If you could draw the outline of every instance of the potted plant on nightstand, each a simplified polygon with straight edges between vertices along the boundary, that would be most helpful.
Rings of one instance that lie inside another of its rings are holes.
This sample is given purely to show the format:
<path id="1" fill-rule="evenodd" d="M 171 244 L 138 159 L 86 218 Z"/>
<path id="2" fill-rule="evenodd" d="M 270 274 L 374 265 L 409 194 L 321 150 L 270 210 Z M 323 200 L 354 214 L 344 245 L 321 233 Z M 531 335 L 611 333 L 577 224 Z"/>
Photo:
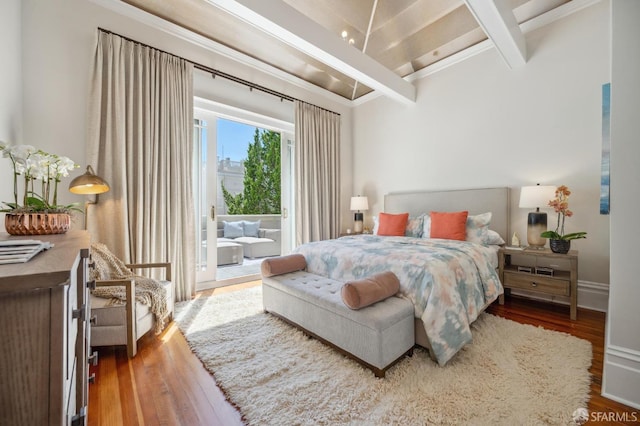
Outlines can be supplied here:
<path id="1" fill-rule="evenodd" d="M 566 234 L 564 232 L 565 217 L 570 217 L 574 214 L 568 207 L 568 199 L 571 193 L 567 186 L 563 185 L 556 189 L 554 199 L 549 201 L 548 205 L 553 207 L 558 216 L 557 225 L 555 231 L 544 231 L 541 236 L 550 240 L 550 247 L 553 252 L 566 254 L 570 250 L 571 240 L 586 238 L 586 232 L 577 232 Z"/>
<path id="2" fill-rule="evenodd" d="M 14 198 L 13 202 L 4 202 L 6 207 L 0 211 L 5 213 L 5 228 L 8 233 L 14 235 L 37 235 L 66 233 L 70 226 L 70 210 L 82 211 L 75 204 L 63 205 L 57 205 L 58 185 L 62 177 L 68 176 L 70 171 L 79 166 L 69 158 L 47 153 L 28 145 L 20 145 L 10 146 L 4 142 L 0 141 L 0 152 L 11 161 L 13 172 L 13 190 Z M 23 189 L 19 197 L 19 189 L 21 185 Z"/>

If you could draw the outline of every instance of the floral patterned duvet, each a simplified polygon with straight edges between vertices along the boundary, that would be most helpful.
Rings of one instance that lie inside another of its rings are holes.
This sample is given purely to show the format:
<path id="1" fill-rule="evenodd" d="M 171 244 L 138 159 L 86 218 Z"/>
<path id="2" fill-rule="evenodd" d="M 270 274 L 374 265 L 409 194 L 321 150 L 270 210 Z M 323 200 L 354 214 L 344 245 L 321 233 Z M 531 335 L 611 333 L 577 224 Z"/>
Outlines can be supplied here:
<path id="1" fill-rule="evenodd" d="M 413 302 L 416 317 L 422 320 L 431 346 L 439 364 L 444 365 L 466 344 L 472 340 L 470 325 L 488 304 L 497 299 L 503 289 L 496 271 L 496 248 L 464 241 L 402 237 L 386 237 L 371 235 L 358 235 L 304 244 L 293 250 L 305 256 L 309 272 L 343 281 L 363 278 L 379 272 L 390 271 L 395 273 L 401 284 L 401 294 Z"/>

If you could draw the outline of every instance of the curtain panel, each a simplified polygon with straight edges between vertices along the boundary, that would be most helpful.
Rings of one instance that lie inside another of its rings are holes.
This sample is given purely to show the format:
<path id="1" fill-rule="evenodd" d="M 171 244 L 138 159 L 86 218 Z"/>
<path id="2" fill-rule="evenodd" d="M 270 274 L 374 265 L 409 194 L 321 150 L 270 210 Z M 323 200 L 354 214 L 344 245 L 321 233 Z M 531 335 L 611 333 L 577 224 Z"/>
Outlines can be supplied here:
<path id="1" fill-rule="evenodd" d="M 300 101 L 295 101 L 295 175 L 296 197 L 296 245 L 309 242 L 335 238 L 339 235 L 340 219 L 340 115 Z"/>
<path id="2" fill-rule="evenodd" d="M 87 226 L 94 241 L 104 243 L 118 256 L 126 262 L 137 263 L 171 261 L 173 269 L 173 280 L 176 285 L 176 297 L 178 301 L 190 299 L 195 293 L 195 245 L 194 204 L 192 190 L 193 147 L 193 65 L 185 60 L 99 30 L 95 54 L 89 105 L 89 138 L 88 159 L 98 173 L 108 181 L 111 187 L 87 213 Z"/>

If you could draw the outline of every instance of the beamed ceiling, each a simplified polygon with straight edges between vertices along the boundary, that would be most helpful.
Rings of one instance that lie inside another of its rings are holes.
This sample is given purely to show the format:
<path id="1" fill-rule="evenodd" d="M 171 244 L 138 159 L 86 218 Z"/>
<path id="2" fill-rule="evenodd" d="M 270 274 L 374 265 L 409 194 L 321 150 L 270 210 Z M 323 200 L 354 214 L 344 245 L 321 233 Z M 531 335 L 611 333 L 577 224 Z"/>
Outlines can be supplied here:
<path id="1" fill-rule="evenodd" d="M 527 58 L 525 42 L 518 25 L 569 2 L 568 0 L 123 0 L 128 4 L 171 22 L 347 99 L 354 100 L 374 90 L 379 90 L 386 95 L 408 103 L 415 101 L 415 88 L 403 78 L 456 53 L 490 38 L 506 62 L 505 66 L 516 67 L 524 65 Z"/>

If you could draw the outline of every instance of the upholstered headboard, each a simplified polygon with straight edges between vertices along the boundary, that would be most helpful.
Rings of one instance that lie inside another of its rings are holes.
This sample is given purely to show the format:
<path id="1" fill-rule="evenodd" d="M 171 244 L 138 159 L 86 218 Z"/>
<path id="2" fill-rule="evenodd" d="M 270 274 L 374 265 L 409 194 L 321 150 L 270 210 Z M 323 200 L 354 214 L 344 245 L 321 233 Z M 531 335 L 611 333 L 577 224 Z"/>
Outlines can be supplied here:
<path id="1" fill-rule="evenodd" d="M 498 188 L 466 189 L 460 190 L 412 192 L 402 192 L 386 194 L 384 198 L 384 211 L 390 213 L 399 213 L 408 212 L 411 216 L 432 211 L 456 211 L 467 210 L 470 215 L 492 212 L 492 218 L 490 228 L 499 233 L 505 241 L 509 241 L 510 235 L 510 191 L 508 187 Z"/>

